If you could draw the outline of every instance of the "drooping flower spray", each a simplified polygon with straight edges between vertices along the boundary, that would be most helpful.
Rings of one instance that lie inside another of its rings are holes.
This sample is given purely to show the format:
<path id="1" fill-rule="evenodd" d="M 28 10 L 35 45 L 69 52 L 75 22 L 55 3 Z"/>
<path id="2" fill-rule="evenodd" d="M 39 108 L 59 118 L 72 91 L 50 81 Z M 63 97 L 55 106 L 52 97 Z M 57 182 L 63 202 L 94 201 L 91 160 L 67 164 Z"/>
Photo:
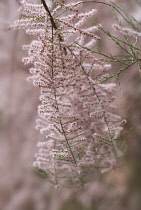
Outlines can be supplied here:
<path id="1" fill-rule="evenodd" d="M 14 23 L 13 28 L 26 29 L 27 33 L 37 36 L 37 40 L 32 41 L 30 45 L 23 46 L 23 48 L 28 50 L 28 57 L 22 59 L 25 64 L 33 63 L 34 67 L 29 70 L 32 76 L 27 79 L 33 81 L 33 84 L 39 86 L 40 90 L 40 98 L 41 104 L 38 108 L 38 116 L 36 129 L 39 129 L 42 134 L 46 136 L 46 140 L 38 143 L 39 150 L 35 157 L 34 166 L 47 173 L 50 181 L 57 186 L 64 185 L 68 183 L 77 183 L 80 187 L 86 183 L 83 179 L 85 175 L 85 169 L 94 171 L 95 170 L 107 169 L 116 165 L 117 158 L 120 154 L 117 142 L 124 121 L 115 112 L 115 108 L 112 103 L 114 99 L 114 95 L 116 83 L 103 83 L 104 78 L 108 76 L 108 71 L 111 66 L 102 62 L 93 55 L 92 51 L 88 51 L 88 48 L 92 48 L 97 40 L 100 41 L 100 38 L 95 33 L 99 28 L 95 25 L 87 28 L 83 26 L 89 18 L 95 15 L 96 10 L 92 9 L 85 13 L 79 13 L 79 9 L 83 3 L 81 2 L 75 2 L 70 4 L 66 4 L 55 1 L 56 5 L 56 9 L 52 10 L 46 4 L 44 0 L 39 4 L 34 4 L 26 0 L 21 1 L 20 13 L 22 18 Z"/>

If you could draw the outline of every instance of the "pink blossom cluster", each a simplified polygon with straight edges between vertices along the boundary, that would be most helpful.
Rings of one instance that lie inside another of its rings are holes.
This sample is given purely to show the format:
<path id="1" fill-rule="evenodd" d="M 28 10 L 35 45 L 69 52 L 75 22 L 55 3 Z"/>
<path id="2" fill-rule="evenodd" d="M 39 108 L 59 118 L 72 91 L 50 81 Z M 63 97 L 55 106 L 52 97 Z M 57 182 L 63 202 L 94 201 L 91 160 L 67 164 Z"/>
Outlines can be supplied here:
<path id="1" fill-rule="evenodd" d="M 91 170 L 94 172 L 95 170 L 108 169 L 116 165 L 117 158 L 121 153 L 118 147 L 118 141 L 122 127 L 125 121 L 121 120 L 120 116 L 116 114 L 116 108 L 112 103 L 115 99 L 114 94 L 116 87 L 116 83 L 103 83 L 103 80 L 108 77 L 108 71 L 111 66 L 98 60 L 90 49 L 95 45 L 96 40 L 101 40 L 96 34 L 98 27 L 95 25 L 87 28 L 83 27 L 87 20 L 95 14 L 97 10 L 93 9 L 85 13 L 79 13 L 79 8 L 83 5 L 79 2 L 70 4 L 63 4 L 55 1 L 57 6 L 51 13 L 52 16 L 50 17 L 42 4 L 32 4 L 25 0 L 21 2 L 20 14 L 22 18 L 14 23 L 13 28 L 26 29 L 27 33 L 37 36 L 38 40 L 34 40 L 28 45 L 22 47 L 28 50 L 28 57 L 23 58 L 23 62 L 27 64 L 31 63 L 35 66 L 29 70 L 32 75 L 28 79 L 40 88 L 40 98 L 41 104 L 38 108 L 38 116 L 36 128 L 46 137 L 45 141 L 38 143 L 39 150 L 35 157 L 34 166 L 47 173 L 51 182 L 57 186 L 61 185 L 65 185 L 69 182 L 81 185 L 85 184 L 83 178 L 85 176 L 84 171 Z"/>
<path id="2" fill-rule="evenodd" d="M 113 28 L 118 31 L 124 35 L 132 36 L 136 38 L 136 37 L 140 37 L 141 35 L 141 33 L 133 29 L 127 27 L 123 27 L 117 24 L 113 24 Z"/>

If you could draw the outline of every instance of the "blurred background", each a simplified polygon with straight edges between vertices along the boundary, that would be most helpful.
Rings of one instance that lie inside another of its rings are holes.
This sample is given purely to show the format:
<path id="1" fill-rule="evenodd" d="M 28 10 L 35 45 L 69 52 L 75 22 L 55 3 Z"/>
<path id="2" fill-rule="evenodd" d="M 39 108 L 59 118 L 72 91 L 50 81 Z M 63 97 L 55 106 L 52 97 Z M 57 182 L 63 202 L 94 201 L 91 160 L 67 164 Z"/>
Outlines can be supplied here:
<path id="1" fill-rule="evenodd" d="M 24 66 L 21 60 L 28 53 L 22 50 L 22 45 L 30 43 L 30 41 L 37 38 L 27 35 L 24 30 L 14 31 L 9 30 L 9 25 L 19 18 L 19 14 L 18 9 L 20 5 L 20 0 L 0 0 L 0 209 L 3 210 L 141 210 L 141 96 L 141 78 L 137 66 L 133 66 L 125 71 L 120 77 L 113 79 L 117 84 L 117 97 L 116 104 L 119 110 L 119 114 L 124 118 L 127 119 L 126 130 L 133 129 L 125 135 L 126 142 L 125 149 L 125 154 L 121 161 L 121 167 L 102 175 L 100 180 L 93 180 L 82 191 L 74 192 L 69 189 L 60 189 L 56 191 L 46 180 L 38 175 L 32 168 L 32 163 L 34 159 L 34 155 L 37 149 L 36 145 L 38 141 L 44 138 L 39 132 L 35 130 L 35 123 L 37 115 L 37 109 L 39 102 L 39 89 L 26 81 L 29 74 L 28 70 L 31 66 Z M 112 31 L 112 24 L 116 22 L 114 18 L 110 7 L 92 2 L 81 8 L 83 12 L 93 7 L 98 9 L 96 17 L 97 22 L 103 25 L 107 30 Z M 141 1 L 129 0 L 115 0 L 113 3 L 122 4 L 127 12 L 134 16 L 139 21 L 141 21 Z M 100 34 L 101 38 L 99 45 L 102 52 L 109 52 L 115 55 L 123 54 L 104 34 Z M 118 63 L 112 66 L 113 72 L 120 68 Z M 62 2 L 72 2 L 65 0 Z M 106 4 L 111 2 L 106 0 Z"/>

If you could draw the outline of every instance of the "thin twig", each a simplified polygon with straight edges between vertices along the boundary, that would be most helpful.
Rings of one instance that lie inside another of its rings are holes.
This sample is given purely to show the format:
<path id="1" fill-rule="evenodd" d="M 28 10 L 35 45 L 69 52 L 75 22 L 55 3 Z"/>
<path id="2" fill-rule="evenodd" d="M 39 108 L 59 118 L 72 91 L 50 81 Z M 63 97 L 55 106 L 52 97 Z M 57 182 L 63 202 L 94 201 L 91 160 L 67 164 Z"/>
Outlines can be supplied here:
<path id="1" fill-rule="evenodd" d="M 57 26 L 52 15 L 51 14 L 51 13 L 45 1 L 46 0 L 41 0 L 42 3 L 50 18 L 51 23 L 54 29 L 56 30 L 57 28 Z"/>
<path id="2" fill-rule="evenodd" d="M 58 27 L 57 26 L 52 15 L 51 14 L 51 13 L 45 1 L 46 0 L 41 0 L 42 3 L 50 18 L 51 23 L 53 28 L 54 28 L 56 31 Z M 63 39 L 60 34 L 58 34 L 59 40 L 60 41 L 61 41 L 62 43 Z M 67 54 L 65 47 L 64 49 L 63 47 L 65 54 Z"/>

